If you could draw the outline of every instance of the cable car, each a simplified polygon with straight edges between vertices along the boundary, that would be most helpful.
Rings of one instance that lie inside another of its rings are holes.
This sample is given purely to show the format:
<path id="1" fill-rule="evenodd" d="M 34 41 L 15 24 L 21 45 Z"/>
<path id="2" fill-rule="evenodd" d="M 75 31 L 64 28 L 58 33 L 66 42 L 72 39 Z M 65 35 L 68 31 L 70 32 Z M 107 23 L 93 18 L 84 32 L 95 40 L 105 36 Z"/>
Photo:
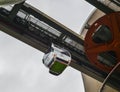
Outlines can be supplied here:
<path id="1" fill-rule="evenodd" d="M 45 55 L 44 55 L 42 60 L 44 65 L 49 68 L 49 72 L 54 75 L 58 75 L 62 73 L 65 69 L 66 69 L 67 65 L 68 67 L 71 61 L 71 55 L 69 51 L 59 47 L 56 45 L 52 44 L 51 48 L 49 49 Z"/>

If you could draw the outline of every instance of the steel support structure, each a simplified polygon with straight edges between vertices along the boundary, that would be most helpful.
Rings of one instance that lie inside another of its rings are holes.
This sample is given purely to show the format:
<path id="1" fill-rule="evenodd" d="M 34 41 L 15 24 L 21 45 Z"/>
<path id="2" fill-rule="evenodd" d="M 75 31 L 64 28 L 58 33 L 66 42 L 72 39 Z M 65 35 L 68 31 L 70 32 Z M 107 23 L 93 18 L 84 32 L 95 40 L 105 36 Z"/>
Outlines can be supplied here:
<path id="1" fill-rule="evenodd" d="M 28 4 L 24 3 L 20 8 L 18 5 L 17 10 L 19 11 L 15 11 L 15 13 L 7 10 L 3 8 L 0 8 L 0 29 L 4 32 L 18 39 L 35 48 L 45 53 L 48 48 L 50 47 L 51 43 L 54 43 L 60 46 L 65 48 L 65 49 L 69 50 L 72 55 L 72 61 L 70 65 L 72 67 L 102 82 L 107 75 L 108 74 L 103 71 L 100 71 L 89 62 L 84 52 L 83 46 L 84 42 L 80 36 L 71 30 L 53 19 L 42 12 L 33 7 Z M 120 83 L 119 76 L 113 75 L 108 82 L 109 85 L 118 90 L 119 90 L 119 85 Z M 13 14 L 12 18 L 8 16 L 12 16 L 9 14 Z M 13 11 L 15 8 L 17 7 L 13 7 Z"/>
<path id="2" fill-rule="evenodd" d="M 98 9 L 107 14 L 112 13 L 118 11 L 120 11 L 120 1 L 118 0 L 84 0 L 86 1 Z"/>

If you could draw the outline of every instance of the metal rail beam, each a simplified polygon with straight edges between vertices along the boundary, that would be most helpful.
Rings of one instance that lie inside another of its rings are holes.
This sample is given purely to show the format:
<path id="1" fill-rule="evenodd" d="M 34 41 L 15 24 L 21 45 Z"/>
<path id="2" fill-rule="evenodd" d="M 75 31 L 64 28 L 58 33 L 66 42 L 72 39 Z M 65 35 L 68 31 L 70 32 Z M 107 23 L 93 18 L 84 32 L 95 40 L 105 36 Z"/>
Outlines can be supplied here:
<path id="1" fill-rule="evenodd" d="M 101 1 L 99 0 L 84 0 L 86 1 L 97 8 L 98 9 L 102 11 L 107 14 L 109 13 L 116 12 L 114 10 L 105 5 L 98 1 Z"/>
<path id="2" fill-rule="evenodd" d="M 20 8 L 21 8 L 24 3 L 24 2 L 19 3 L 21 4 L 16 4 L 12 10 L 10 12 L 9 18 L 11 19 L 15 19 L 14 18 L 18 12 Z"/>

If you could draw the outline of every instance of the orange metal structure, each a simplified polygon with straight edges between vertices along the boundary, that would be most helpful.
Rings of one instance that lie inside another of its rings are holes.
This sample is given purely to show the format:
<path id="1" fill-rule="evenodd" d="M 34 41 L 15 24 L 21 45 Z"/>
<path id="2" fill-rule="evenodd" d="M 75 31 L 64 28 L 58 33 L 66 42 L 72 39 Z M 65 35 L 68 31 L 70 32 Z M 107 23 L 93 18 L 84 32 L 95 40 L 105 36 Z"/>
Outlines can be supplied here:
<path id="1" fill-rule="evenodd" d="M 92 24 L 87 33 L 85 39 L 85 44 L 84 42 L 85 47 L 85 51 L 88 58 L 91 63 L 95 66 L 101 70 L 105 71 L 106 72 L 110 72 L 111 70 L 114 66 L 108 66 L 102 63 L 98 60 L 98 57 L 100 54 L 101 53 L 109 51 L 111 51 L 115 52 L 117 60 L 117 63 L 120 62 L 120 12 L 114 12 L 116 13 L 111 13 L 103 16 L 103 17 L 100 18 Z M 112 39 L 110 41 L 101 43 L 97 43 L 93 41 L 93 36 L 97 29 L 101 26 L 104 25 L 108 27 L 109 28 L 112 35 Z"/>

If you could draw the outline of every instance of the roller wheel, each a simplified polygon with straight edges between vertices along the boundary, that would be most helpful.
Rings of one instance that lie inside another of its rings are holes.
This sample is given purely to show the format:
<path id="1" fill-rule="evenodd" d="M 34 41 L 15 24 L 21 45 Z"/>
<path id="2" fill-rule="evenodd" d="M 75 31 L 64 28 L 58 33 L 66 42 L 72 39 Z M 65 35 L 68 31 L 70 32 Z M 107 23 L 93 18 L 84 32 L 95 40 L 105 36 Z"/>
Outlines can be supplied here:
<path id="1" fill-rule="evenodd" d="M 103 71 L 107 72 L 111 72 L 109 71 L 114 67 L 116 63 L 120 62 L 120 12 L 116 12 L 118 13 L 112 13 L 104 16 L 100 18 L 92 24 L 87 33 L 85 39 L 85 45 L 84 43 L 85 51 L 86 55 L 91 63 L 96 67 Z M 107 61 L 101 57 L 105 55 L 104 54 L 108 55 L 110 58 L 109 60 L 109 57 Z M 111 58 L 114 57 L 113 61 Z"/>

